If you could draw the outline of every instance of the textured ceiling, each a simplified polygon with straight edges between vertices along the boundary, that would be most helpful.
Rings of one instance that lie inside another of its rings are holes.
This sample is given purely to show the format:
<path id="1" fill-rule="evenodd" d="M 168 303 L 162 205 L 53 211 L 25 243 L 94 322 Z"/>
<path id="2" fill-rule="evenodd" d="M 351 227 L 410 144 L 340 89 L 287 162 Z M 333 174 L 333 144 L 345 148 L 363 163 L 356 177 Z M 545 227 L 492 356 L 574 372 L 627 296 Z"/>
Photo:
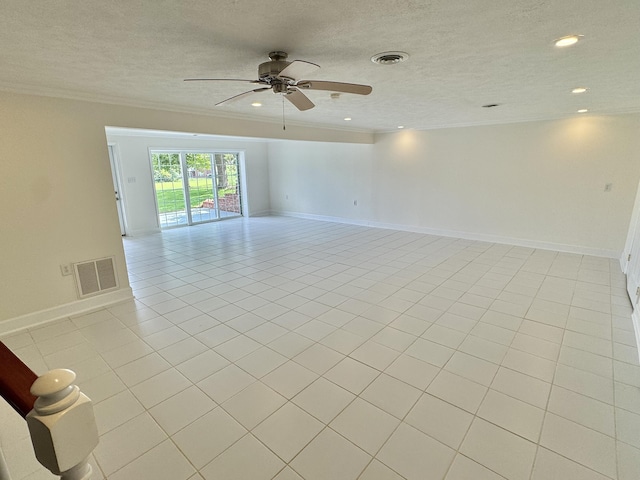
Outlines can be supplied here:
<path id="1" fill-rule="evenodd" d="M 393 130 L 399 125 L 420 129 L 446 126 L 503 123 L 563 117 L 576 114 L 576 109 L 587 108 L 595 114 L 640 112 L 640 0 L 431 0 L 329 0 L 319 1 L 206 0 L 120 0 L 48 1 L 2 0 L 0 6 L 0 89 L 225 115 L 278 119 L 282 118 L 282 98 L 269 92 L 256 94 L 263 103 L 261 108 L 250 107 L 252 99 L 214 108 L 215 103 L 249 89 L 246 84 L 226 82 L 186 83 L 181 80 L 190 77 L 257 78 L 257 67 L 271 50 L 287 50 L 290 60 L 301 59 L 322 65 L 312 79 L 371 84 L 374 92 L 368 96 L 343 95 L 331 100 L 329 92 L 307 92 L 317 108 L 299 113 L 288 101 L 285 106 L 286 121 L 381 131 Z M 369 59 L 373 54 L 390 50 L 409 52 L 409 61 L 391 66 L 374 65 Z M 553 46 L 554 39 L 570 34 L 585 35 L 577 45 L 562 49 Z M 576 86 L 590 87 L 583 95 L 569 93 Z M 489 109 L 480 106 L 496 102 L 501 106 Z"/>

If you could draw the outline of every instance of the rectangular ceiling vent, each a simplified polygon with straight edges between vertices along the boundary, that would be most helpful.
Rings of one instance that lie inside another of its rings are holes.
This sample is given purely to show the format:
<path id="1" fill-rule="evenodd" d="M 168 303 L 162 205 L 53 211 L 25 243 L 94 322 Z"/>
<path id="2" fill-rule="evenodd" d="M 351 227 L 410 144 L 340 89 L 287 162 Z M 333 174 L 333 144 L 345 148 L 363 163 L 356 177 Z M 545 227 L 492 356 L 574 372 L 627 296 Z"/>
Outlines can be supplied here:
<path id="1" fill-rule="evenodd" d="M 74 268 L 79 298 L 83 298 L 95 295 L 118 288 L 118 281 L 115 267 L 114 256 L 85 262 L 74 263 Z"/>

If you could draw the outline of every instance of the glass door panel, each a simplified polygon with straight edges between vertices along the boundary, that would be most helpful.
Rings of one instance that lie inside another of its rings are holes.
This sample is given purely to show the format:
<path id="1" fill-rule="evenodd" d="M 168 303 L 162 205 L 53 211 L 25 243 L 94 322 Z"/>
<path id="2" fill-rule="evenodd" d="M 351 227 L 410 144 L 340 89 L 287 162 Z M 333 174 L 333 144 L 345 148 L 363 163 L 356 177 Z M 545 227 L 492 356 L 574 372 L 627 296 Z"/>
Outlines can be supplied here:
<path id="1" fill-rule="evenodd" d="M 158 208 L 159 220 L 161 228 L 188 224 L 189 220 L 187 215 L 185 199 L 185 193 L 180 154 L 178 153 L 158 153 L 151 154 L 156 198 Z"/>
<path id="2" fill-rule="evenodd" d="M 218 205 L 220 213 L 220 217 L 225 217 L 238 216 L 242 214 L 241 205 L 241 196 L 239 184 L 239 162 L 237 153 L 215 153 L 215 170 L 218 199 Z"/>
<path id="3" fill-rule="evenodd" d="M 186 170 L 188 181 L 188 191 L 190 202 L 190 211 L 192 223 L 198 223 L 211 221 L 219 218 L 218 204 L 217 199 L 217 193 L 214 187 L 214 175 L 212 162 L 213 158 L 213 154 L 209 153 L 185 153 L 186 165 Z"/>

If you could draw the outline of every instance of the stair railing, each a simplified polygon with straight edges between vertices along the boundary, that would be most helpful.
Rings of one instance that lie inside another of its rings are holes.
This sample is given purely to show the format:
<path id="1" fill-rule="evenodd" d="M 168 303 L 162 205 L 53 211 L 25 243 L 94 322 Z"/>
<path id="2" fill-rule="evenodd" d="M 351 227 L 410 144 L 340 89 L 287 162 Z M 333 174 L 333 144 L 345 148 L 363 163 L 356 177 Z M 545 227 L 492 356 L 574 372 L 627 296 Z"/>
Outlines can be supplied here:
<path id="1" fill-rule="evenodd" d="M 89 456 L 98 443 L 98 433 L 91 401 L 74 383 L 76 375 L 73 371 L 65 369 L 53 370 L 39 377 L 0 341 L 0 394 L 27 422 L 36 457 L 43 466 L 63 480 L 91 480 L 92 468 L 88 461 Z M 7 473 L 0 457 L 0 475 Z"/>

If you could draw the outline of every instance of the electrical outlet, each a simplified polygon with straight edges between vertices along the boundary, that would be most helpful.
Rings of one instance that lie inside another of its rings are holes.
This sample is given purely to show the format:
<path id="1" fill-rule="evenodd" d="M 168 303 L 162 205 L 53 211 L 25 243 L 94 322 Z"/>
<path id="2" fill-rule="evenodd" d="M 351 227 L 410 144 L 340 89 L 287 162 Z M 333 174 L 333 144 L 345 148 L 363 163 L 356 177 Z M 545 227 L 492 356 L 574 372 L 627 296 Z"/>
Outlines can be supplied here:
<path id="1" fill-rule="evenodd" d="M 68 276 L 72 274 L 72 269 L 70 264 L 65 264 L 67 265 L 60 265 L 61 272 L 63 276 Z"/>

